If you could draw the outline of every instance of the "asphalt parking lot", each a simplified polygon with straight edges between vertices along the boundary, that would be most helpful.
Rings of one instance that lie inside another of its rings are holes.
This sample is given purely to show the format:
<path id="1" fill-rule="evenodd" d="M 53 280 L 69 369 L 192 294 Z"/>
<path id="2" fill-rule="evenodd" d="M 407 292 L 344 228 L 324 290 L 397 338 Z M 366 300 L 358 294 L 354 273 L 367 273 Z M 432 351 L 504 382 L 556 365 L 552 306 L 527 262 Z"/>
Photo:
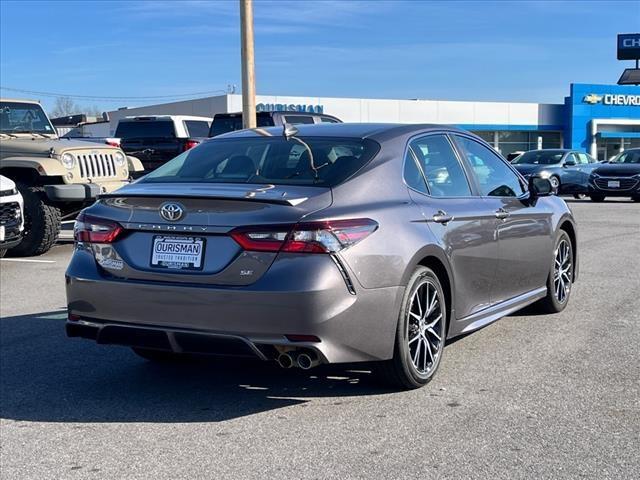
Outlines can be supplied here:
<path id="1" fill-rule="evenodd" d="M 150 365 L 125 348 L 100 346 L 81 340 L 64 337 L 64 272 L 72 247 L 61 243 L 45 256 L 23 261 L 0 260 L 1 476 L 8 479 L 111 478 L 503 478 L 640 478 L 640 363 L 637 356 L 640 335 L 640 205 L 620 200 L 598 204 L 569 200 L 579 223 L 581 267 L 569 307 L 561 315 L 538 316 L 521 311 L 447 346 L 439 374 L 426 388 L 409 392 L 391 392 L 380 388 L 366 371 L 349 365 L 294 373 L 261 363 L 220 361 L 166 366 Z"/>

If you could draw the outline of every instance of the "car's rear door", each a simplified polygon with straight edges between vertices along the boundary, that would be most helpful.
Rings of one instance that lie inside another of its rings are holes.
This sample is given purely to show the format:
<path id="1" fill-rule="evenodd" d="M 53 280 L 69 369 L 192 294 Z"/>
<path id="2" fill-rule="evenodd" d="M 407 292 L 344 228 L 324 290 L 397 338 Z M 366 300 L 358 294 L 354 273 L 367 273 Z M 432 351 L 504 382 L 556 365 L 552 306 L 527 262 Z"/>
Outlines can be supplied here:
<path id="1" fill-rule="evenodd" d="M 585 193 L 588 189 L 588 181 L 591 174 L 593 170 L 599 166 L 596 160 L 587 154 L 585 153 L 579 152 L 575 154 L 577 158 L 580 172 L 578 181 L 579 183 L 577 190 L 576 188 L 577 193 Z"/>
<path id="2" fill-rule="evenodd" d="M 502 302 L 545 286 L 546 279 L 550 268 L 552 245 L 551 231 L 552 227 L 552 212 L 545 202 L 530 202 L 523 180 L 508 163 L 488 147 L 470 137 L 456 134 L 454 138 L 460 152 L 465 158 L 474 173 L 473 178 L 479 188 L 482 200 L 493 216 L 494 234 L 498 241 L 498 261 L 496 274 L 491 295 L 492 303 Z"/>
<path id="3" fill-rule="evenodd" d="M 495 218 L 493 214 L 477 195 L 467 177 L 467 173 L 446 134 L 439 133 L 422 136 L 411 141 L 406 155 L 404 177 L 413 201 L 420 206 L 428 229 L 446 253 L 452 270 L 455 295 L 454 306 L 457 319 L 461 319 L 490 306 L 490 295 L 497 265 L 497 242 L 495 238 Z"/>
<path id="4" fill-rule="evenodd" d="M 587 165 L 582 165 L 580 159 L 574 152 L 569 152 L 561 162 L 562 169 L 561 172 L 561 193 L 573 193 L 577 191 L 582 182 L 583 168 Z"/>

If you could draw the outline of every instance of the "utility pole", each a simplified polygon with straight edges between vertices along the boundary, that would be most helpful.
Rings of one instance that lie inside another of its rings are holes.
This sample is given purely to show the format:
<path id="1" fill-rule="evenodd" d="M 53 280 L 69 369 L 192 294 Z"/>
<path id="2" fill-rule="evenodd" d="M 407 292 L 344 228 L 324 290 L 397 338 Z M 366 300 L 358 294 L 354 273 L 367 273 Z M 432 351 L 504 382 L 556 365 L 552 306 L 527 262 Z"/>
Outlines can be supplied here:
<path id="1" fill-rule="evenodd" d="M 242 83 L 243 119 L 243 128 L 256 128 L 255 82 L 254 44 L 253 21 L 253 0 L 239 0 L 240 4 L 241 38 Z"/>

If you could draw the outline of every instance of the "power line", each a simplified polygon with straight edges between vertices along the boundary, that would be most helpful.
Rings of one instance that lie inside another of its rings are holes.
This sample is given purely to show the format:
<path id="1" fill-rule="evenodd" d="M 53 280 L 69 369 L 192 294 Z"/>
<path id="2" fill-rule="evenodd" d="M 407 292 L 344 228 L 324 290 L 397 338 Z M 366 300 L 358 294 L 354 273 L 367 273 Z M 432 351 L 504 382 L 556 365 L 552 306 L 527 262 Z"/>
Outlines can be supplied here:
<path id="1" fill-rule="evenodd" d="M 3 90 L 29 94 L 34 95 L 50 97 L 65 97 L 88 100 L 115 101 L 140 100 L 171 99 L 175 99 L 199 96 L 204 95 L 208 95 L 216 93 L 228 93 L 227 90 L 215 90 L 183 94 L 169 95 L 143 96 L 109 96 L 87 95 L 78 95 L 72 94 L 37 91 L 0 86 L 0 89 Z"/>

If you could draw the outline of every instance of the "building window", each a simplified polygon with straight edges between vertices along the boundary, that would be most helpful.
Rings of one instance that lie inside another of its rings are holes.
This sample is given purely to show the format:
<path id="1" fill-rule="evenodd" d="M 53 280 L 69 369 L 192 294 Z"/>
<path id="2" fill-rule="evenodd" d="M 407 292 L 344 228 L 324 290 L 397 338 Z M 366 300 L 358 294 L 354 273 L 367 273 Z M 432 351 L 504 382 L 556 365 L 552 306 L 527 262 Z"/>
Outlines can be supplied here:
<path id="1" fill-rule="evenodd" d="M 475 131 L 471 132 L 478 136 L 491 145 L 494 146 L 494 140 L 495 132 L 493 131 Z"/>
<path id="2" fill-rule="evenodd" d="M 538 139 L 541 138 L 541 145 L 543 149 L 562 148 L 562 136 L 561 132 L 542 131 L 512 131 L 474 131 L 472 132 L 484 140 L 496 149 L 505 157 L 515 152 L 523 152 L 538 149 L 539 145 Z"/>

